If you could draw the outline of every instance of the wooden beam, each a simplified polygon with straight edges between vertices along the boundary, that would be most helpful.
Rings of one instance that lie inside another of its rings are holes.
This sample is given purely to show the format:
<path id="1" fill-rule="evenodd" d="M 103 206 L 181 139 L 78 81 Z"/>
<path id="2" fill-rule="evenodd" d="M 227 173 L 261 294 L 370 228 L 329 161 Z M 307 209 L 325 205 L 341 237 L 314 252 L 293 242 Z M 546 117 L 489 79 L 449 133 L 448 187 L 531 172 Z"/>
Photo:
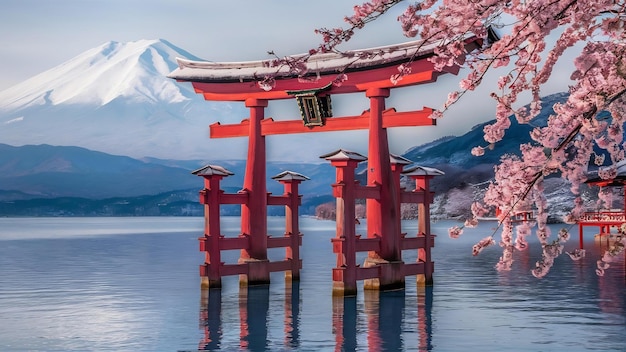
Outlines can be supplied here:
<path id="1" fill-rule="evenodd" d="M 334 72 L 321 75 L 312 80 L 302 79 L 298 77 L 277 77 L 271 90 L 264 90 L 259 87 L 257 80 L 249 80 L 224 82 L 218 81 L 197 81 L 190 79 L 178 79 L 179 82 L 191 82 L 195 92 L 202 95 L 206 101 L 244 101 L 249 98 L 253 98 L 266 100 L 293 99 L 293 95 L 286 93 L 290 91 L 316 89 L 334 83 L 339 73 Z M 398 73 L 398 63 L 383 67 L 364 69 L 346 73 L 348 78 L 339 85 L 333 85 L 330 90 L 330 94 L 343 94 L 361 92 L 371 88 L 394 88 L 424 84 L 435 82 L 440 75 L 447 73 L 458 74 L 459 66 L 447 67 L 441 72 L 434 71 L 432 62 L 422 59 L 410 63 L 411 72 L 398 81 L 392 82 L 391 77 Z"/>
<path id="2" fill-rule="evenodd" d="M 327 118 L 324 126 L 312 127 L 305 126 L 301 120 L 293 120 L 275 121 L 271 118 L 264 119 L 261 123 L 261 129 L 264 136 L 270 135 L 321 132 L 343 131 L 348 130 L 365 129 L 369 129 L 369 111 L 365 111 L 360 116 L 335 117 Z M 436 120 L 429 117 L 434 109 L 428 108 L 423 108 L 422 110 L 402 112 L 398 112 L 394 109 L 388 109 L 383 112 L 383 127 L 430 126 L 436 125 Z M 222 138 L 241 137 L 248 136 L 249 130 L 249 123 L 248 119 L 244 119 L 240 124 L 222 124 L 218 122 L 210 125 L 210 138 Z"/>

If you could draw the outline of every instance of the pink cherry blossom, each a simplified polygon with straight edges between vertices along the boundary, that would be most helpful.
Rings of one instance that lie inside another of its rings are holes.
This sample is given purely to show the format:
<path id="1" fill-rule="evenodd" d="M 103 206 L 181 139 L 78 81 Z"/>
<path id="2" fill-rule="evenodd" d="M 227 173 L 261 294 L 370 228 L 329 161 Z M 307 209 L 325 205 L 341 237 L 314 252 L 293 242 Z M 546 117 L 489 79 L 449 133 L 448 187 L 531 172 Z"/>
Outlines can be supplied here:
<path id="1" fill-rule="evenodd" d="M 485 151 L 485 148 L 481 147 L 475 147 L 471 149 L 471 154 L 475 156 L 480 156 L 484 155 Z"/>
<path id="2" fill-rule="evenodd" d="M 566 252 L 571 259 L 575 261 L 577 261 L 585 257 L 586 251 L 583 249 L 576 249 L 570 252 Z"/>
<path id="3" fill-rule="evenodd" d="M 484 238 L 477 243 L 473 246 L 473 255 L 475 256 L 479 254 L 483 249 L 496 243 L 493 237 L 489 236 Z"/>
<path id="4" fill-rule="evenodd" d="M 449 237 L 452 238 L 457 238 L 463 233 L 463 229 L 457 226 L 455 226 L 448 229 Z"/>

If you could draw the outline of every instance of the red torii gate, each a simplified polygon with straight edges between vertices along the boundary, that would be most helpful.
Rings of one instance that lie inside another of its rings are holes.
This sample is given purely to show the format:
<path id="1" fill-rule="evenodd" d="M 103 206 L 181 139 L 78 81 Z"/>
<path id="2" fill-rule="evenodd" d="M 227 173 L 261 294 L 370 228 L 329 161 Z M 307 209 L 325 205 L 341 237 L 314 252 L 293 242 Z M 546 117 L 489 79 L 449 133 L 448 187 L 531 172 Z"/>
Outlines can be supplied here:
<path id="1" fill-rule="evenodd" d="M 428 58 L 434 55 L 435 45 L 417 41 L 397 45 L 342 53 L 329 53 L 313 55 L 303 62 L 308 67 L 305 75 L 296 75 L 288 64 L 274 66 L 268 61 L 235 62 L 231 63 L 200 62 L 178 59 L 179 67 L 168 76 L 182 82 L 191 82 L 196 92 L 208 100 L 221 101 L 243 101 L 250 111 L 249 118 L 237 124 L 214 123 L 210 127 L 210 138 L 248 137 L 247 161 L 244 178 L 243 193 L 235 203 L 241 204 L 241 239 L 239 243 L 241 251 L 240 266 L 230 274 L 244 274 L 243 282 L 249 285 L 269 283 L 270 264 L 267 257 L 268 240 L 267 231 L 267 214 L 268 198 L 266 186 L 266 152 L 265 135 L 338 131 L 361 129 L 369 129 L 367 189 L 367 208 L 368 238 L 382 238 L 380 250 L 370 252 L 373 258 L 394 263 L 401 259 L 397 255 L 401 240 L 398 182 L 394 181 L 388 143 L 387 127 L 436 125 L 430 117 L 433 109 L 425 108 L 417 111 L 401 112 L 385 108 L 385 99 L 390 96 L 390 89 L 434 82 L 443 73 L 458 73 L 459 66 L 446 67 L 443 71 L 436 71 Z M 330 95 L 364 92 L 370 101 L 369 109 L 358 116 L 332 117 Z M 210 245 L 201 247 L 207 254 L 207 260 L 200 273 L 210 286 L 221 286 L 221 277 L 216 267 L 224 264 L 214 260 L 219 257 L 221 234 L 206 232 L 200 243 Z M 270 99 L 298 99 L 303 120 L 276 121 L 263 115 Z M 381 289 L 405 286 L 402 266 L 392 266 L 386 275 L 390 278 L 376 287 Z M 205 215 L 207 222 L 219 222 L 219 197 L 215 196 Z M 337 292 L 347 295 L 356 293 L 356 285 L 344 281 L 336 285 Z M 466 40 L 467 49 L 472 50 L 482 45 L 482 40 L 472 36 Z M 426 283 L 432 283 L 432 262 L 424 273 Z M 394 82 L 389 78 L 398 73 L 399 64 L 404 66 L 402 78 Z M 427 243 L 432 243 L 432 234 L 425 233 Z M 205 188 L 204 192 L 223 192 L 218 189 Z M 425 251 L 430 258 L 430 247 L 421 247 Z M 196 170 L 198 175 L 208 177 L 200 170 Z M 425 182 L 423 189 L 428 189 L 428 177 Z"/>

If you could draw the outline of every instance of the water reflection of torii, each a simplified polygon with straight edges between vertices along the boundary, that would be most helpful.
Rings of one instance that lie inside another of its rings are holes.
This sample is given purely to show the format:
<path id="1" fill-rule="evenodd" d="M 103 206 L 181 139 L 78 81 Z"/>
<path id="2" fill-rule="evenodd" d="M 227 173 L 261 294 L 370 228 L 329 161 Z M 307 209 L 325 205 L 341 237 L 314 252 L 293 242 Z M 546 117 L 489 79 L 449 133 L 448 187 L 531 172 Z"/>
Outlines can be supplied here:
<path id="1" fill-rule="evenodd" d="M 432 287 L 419 286 L 416 297 L 417 313 L 416 321 L 410 324 L 416 324 L 417 341 L 407 341 L 401 334 L 409 330 L 405 308 L 406 296 L 404 290 L 382 292 L 370 290 L 365 291 L 363 312 L 367 321 L 366 338 L 368 351 L 398 351 L 403 350 L 408 346 L 417 346 L 419 351 L 430 351 L 432 347 L 432 314 L 433 294 Z M 335 351 L 348 351 L 361 350 L 358 345 L 358 335 L 357 323 L 359 319 L 359 311 L 356 297 L 333 297 L 333 313 L 332 322 L 335 339 Z"/>
<path id="2" fill-rule="evenodd" d="M 267 351 L 268 334 L 269 302 L 270 295 L 269 286 L 244 287 L 240 288 L 238 300 L 239 326 L 239 344 L 241 349 L 252 351 Z M 199 344 L 199 350 L 216 350 L 222 348 L 222 336 L 223 332 L 222 321 L 222 293 L 220 289 L 211 289 L 209 290 L 202 290 L 199 323 L 204 335 Z M 300 289 L 298 281 L 285 284 L 284 315 L 284 348 L 297 350 L 300 346 Z"/>

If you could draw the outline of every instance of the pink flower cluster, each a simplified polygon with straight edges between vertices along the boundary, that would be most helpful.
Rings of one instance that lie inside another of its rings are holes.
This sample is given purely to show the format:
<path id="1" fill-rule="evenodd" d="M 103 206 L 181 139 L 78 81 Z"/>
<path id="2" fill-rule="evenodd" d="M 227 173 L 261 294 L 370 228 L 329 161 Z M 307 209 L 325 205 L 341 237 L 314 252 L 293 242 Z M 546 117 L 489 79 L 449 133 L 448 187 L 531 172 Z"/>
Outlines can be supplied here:
<path id="1" fill-rule="evenodd" d="M 626 235 L 618 235 L 613 241 L 609 247 L 605 252 L 600 260 L 597 261 L 597 265 L 596 274 L 599 276 L 604 276 L 605 270 L 609 268 L 612 262 L 616 261 L 618 255 L 624 251 L 626 244 Z"/>
<path id="2" fill-rule="evenodd" d="M 484 238 L 473 246 L 473 252 L 472 250 L 473 256 L 474 256 L 478 255 L 483 249 L 496 243 L 492 236 L 489 236 Z"/>
<path id="3" fill-rule="evenodd" d="M 613 188 L 602 188 L 598 193 L 598 197 L 597 206 L 599 210 L 611 209 L 613 204 L 614 197 L 613 192 Z"/>
<path id="4" fill-rule="evenodd" d="M 317 49 L 313 49 L 308 53 L 312 54 L 320 52 L 323 53 L 333 51 L 338 45 L 351 39 L 357 29 L 361 29 L 368 23 L 374 20 L 386 12 L 393 6 L 401 2 L 401 0 L 372 0 L 374 1 L 366 2 L 361 5 L 354 6 L 354 14 L 351 16 L 346 16 L 343 20 L 350 25 L 347 29 L 339 28 L 331 28 L 333 29 L 321 28 L 316 30 L 317 33 L 322 35 L 323 43 Z"/>
<path id="5" fill-rule="evenodd" d="M 563 240 L 560 238 L 549 244 L 543 244 L 542 247 L 543 248 L 542 257 L 536 264 L 535 268 L 531 270 L 532 275 L 538 278 L 542 278 L 548 274 L 553 265 L 554 261 L 563 251 L 564 246 L 562 244 Z"/>
<path id="6" fill-rule="evenodd" d="M 585 257 L 586 251 L 583 249 L 574 249 L 574 250 L 570 252 L 566 252 L 571 259 L 575 261 L 577 261 Z"/>
<path id="7" fill-rule="evenodd" d="M 457 226 L 454 226 L 448 229 L 448 231 L 449 237 L 455 239 L 459 237 L 463 232 L 463 229 Z"/>

